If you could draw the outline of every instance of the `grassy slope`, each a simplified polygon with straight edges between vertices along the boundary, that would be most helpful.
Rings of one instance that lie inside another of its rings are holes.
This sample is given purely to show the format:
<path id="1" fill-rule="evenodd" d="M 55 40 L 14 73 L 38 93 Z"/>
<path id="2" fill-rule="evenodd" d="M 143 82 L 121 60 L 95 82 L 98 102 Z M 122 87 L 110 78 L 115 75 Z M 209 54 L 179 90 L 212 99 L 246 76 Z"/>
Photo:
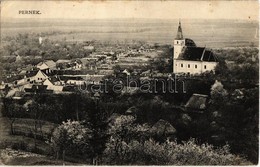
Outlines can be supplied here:
<path id="1" fill-rule="evenodd" d="M 2 116 L 2 112 L 0 110 L 0 149 L 1 147 L 0 154 L 1 154 L 0 159 L 0 165 L 63 165 L 63 163 L 66 165 L 77 165 L 72 163 L 54 160 L 49 157 L 43 156 L 38 156 L 34 157 L 30 156 L 26 157 L 7 157 L 2 155 L 3 151 L 3 149 L 10 147 L 18 146 L 22 143 L 26 145 L 26 150 L 33 150 L 34 146 L 34 139 L 29 137 L 14 135 L 10 135 L 10 122 L 8 118 Z M 37 140 L 37 149 L 42 153 L 50 152 L 50 148 L 48 144 L 43 141 Z M 20 120 L 16 120 L 15 125 L 16 129 L 19 128 L 25 127 L 28 122 L 30 127 L 31 126 L 32 120 L 28 119 L 18 119 Z M 49 133 L 51 128 L 55 127 L 55 124 L 45 122 L 43 127 L 43 131 L 47 133 L 48 131 Z"/>

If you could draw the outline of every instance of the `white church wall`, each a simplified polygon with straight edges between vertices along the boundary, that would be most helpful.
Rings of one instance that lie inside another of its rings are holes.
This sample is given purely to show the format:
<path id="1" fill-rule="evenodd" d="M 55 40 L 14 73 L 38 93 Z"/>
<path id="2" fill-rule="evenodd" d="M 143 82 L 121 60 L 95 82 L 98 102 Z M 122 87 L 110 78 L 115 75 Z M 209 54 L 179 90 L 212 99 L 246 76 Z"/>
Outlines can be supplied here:
<path id="1" fill-rule="evenodd" d="M 215 71 L 216 65 L 219 63 L 215 62 L 202 62 L 202 73 L 208 71 Z"/>
<path id="2" fill-rule="evenodd" d="M 209 62 L 197 61 L 179 60 L 174 60 L 174 64 L 173 71 L 175 73 L 184 73 L 195 74 L 199 74 L 208 71 L 214 70 L 217 64 L 216 62 Z"/>

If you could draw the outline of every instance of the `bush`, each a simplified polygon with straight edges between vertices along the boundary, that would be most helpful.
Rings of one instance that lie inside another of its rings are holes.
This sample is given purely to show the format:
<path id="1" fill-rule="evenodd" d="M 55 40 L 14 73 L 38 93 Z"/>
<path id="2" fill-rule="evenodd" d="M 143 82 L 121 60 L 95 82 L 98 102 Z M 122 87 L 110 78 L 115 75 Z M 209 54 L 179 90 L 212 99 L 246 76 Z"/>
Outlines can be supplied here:
<path id="1" fill-rule="evenodd" d="M 207 144 L 197 145 L 194 139 L 190 139 L 189 141 L 179 144 L 175 141 L 167 141 L 163 143 L 158 143 L 151 139 L 146 141 L 143 143 L 133 140 L 128 143 L 124 141 L 117 142 L 115 138 L 111 137 L 110 141 L 107 146 L 108 146 L 105 151 L 105 155 L 109 158 L 110 162 L 118 163 L 119 161 L 121 165 L 127 165 L 131 164 L 138 165 L 240 165 L 251 164 L 244 159 L 236 155 L 231 154 L 228 145 L 219 148 L 215 148 L 211 145 Z M 120 152 L 115 152 L 115 148 L 120 148 Z"/>

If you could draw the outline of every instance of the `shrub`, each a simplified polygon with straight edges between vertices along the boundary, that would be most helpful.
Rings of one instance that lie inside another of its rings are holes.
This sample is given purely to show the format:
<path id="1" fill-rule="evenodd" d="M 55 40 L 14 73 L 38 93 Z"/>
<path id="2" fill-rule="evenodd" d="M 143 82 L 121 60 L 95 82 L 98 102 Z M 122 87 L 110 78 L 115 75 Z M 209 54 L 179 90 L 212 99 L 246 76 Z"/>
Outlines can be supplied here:
<path id="1" fill-rule="evenodd" d="M 147 140 L 143 143 L 133 140 L 128 143 L 124 141 L 117 142 L 112 136 L 110 141 L 107 146 L 108 146 L 105 152 L 106 156 L 110 157 L 113 162 L 119 162 L 123 165 L 135 164 L 136 165 L 240 165 L 251 164 L 244 159 L 236 155 L 231 154 L 228 145 L 219 148 L 215 148 L 211 145 L 207 144 L 197 145 L 194 139 L 190 139 L 189 141 L 179 144 L 175 141 L 167 141 L 163 143 L 158 143 L 151 139 Z M 120 152 L 116 152 L 114 148 L 120 148 Z"/>

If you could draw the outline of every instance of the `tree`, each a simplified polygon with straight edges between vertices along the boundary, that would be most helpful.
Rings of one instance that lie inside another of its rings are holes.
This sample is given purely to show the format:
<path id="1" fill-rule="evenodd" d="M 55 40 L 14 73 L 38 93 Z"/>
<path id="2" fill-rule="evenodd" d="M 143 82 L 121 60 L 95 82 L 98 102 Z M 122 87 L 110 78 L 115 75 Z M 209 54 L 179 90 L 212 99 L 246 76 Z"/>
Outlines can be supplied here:
<path id="1" fill-rule="evenodd" d="M 64 122 L 54 130 L 51 140 L 51 144 L 54 149 L 56 153 L 56 158 L 58 159 L 61 152 L 62 154 L 62 159 L 65 160 L 65 156 L 67 152 L 69 155 L 74 156 L 79 154 L 83 154 L 87 153 L 90 147 L 89 142 L 92 136 L 91 133 L 93 132 L 88 128 L 84 127 L 79 121 L 72 121 L 68 120 L 67 122 Z"/>
<path id="2" fill-rule="evenodd" d="M 106 149 L 104 151 L 104 156 L 108 158 L 107 161 L 109 164 L 113 164 L 122 165 L 128 163 L 132 164 L 133 163 L 134 163 L 137 157 L 137 154 L 131 151 L 133 146 L 137 149 L 142 147 L 138 146 L 150 137 L 150 127 L 146 124 L 141 124 L 143 125 L 137 124 L 135 122 L 136 120 L 134 116 L 128 115 L 118 115 L 120 116 L 115 116 L 113 120 L 111 121 L 110 126 L 108 133 L 110 134 L 110 138 L 107 143 L 106 145 Z"/>
<path id="3" fill-rule="evenodd" d="M 227 98 L 228 93 L 227 92 L 224 88 L 221 82 L 220 82 L 216 80 L 214 84 L 212 85 L 210 95 L 211 93 L 211 97 L 212 103 L 218 106 L 220 106 L 224 103 L 226 98 Z"/>
<path id="4" fill-rule="evenodd" d="M 20 105 L 16 103 L 11 103 L 13 104 L 10 104 L 7 106 L 8 110 L 7 117 L 9 118 L 10 122 L 11 130 L 11 134 L 15 134 L 14 132 L 14 128 L 13 126 L 15 122 L 17 119 L 17 117 L 18 113 L 22 111 L 22 106 L 20 106 Z"/>

